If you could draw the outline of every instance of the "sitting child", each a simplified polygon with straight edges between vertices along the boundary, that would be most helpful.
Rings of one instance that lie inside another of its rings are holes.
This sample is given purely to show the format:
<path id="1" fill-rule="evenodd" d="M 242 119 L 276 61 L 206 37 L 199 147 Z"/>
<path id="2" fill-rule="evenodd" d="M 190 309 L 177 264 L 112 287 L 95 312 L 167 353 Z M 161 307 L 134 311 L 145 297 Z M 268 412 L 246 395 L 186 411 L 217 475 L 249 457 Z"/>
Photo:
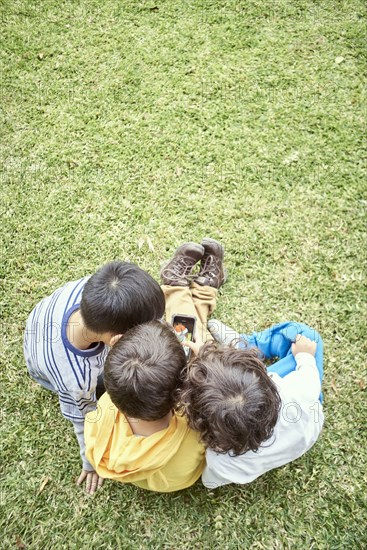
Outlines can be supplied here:
<path id="1" fill-rule="evenodd" d="M 86 418 L 85 429 L 86 456 L 100 477 L 133 484 L 145 489 L 161 492 L 171 492 L 191 486 L 201 475 L 205 461 L 205 451 L 199 440 L 198 434 L 189 428 L 185 417 L 176 413 L 178 402 L 178 391 L 182 383 L 186 367 L 186 358 L 183 348 L 170 328 L 156 320 L 131 329 L 115 343 L 105 362 L 104 379 L 106 392 L 99 401 L 97 411 L 89 413 Z"/>
<path id="2" fill-rule="evenodd" d="M 200 348 L 190 343 L 191 349 L 198 354 L 191 363 L 183 389 L 182 398 L 191 427 L 200 433 L 202 441 L 207 448 L 206 455 L 207 465 L 201 477 L 205 486 L 212 489 L 230 483 L 249 483 L 266 472 L 296 459 L 309 450 L 316 441 L 322 429 L 324 418 L 322 407 L 321 384 L 323 372 L 323 344 L 320 335 L 305 325 L 294 323 L 285 323 L 274 326 L 264 331 L 242 336 L 218 321 L 211 320 L 208 327 L 219 344 L 207 344 Z M 261 359 L 261 355 L 266 359 L 280 358 L 277 362 L 267 368 Z M 240 338 L 247 343 L 239 342 Z"/>
<path id="3" fill-rule="evenodd" d="M 78 481 L 79 485 L 86 479 L 87 489 L 97 477 L 85 456 L 84 437 L 84 420 L 86 413 L 96 408 L 97 404 L 96 392 L 98 383 L 102 381 L 103 366 L 110 345 L 115 335 L 123 333 L 135 325 L 163 317 L 165 306 L 164 295 L 157 282 L 147 273 L 132 263 L 115 261 L 102 266 L 94 275 L 68 283 L 37 304 L 29 316 L 26 327 L 24 343 L 24 351 L 27 367 L 32 378 L 42 386 L 58 394 L 61 411 L 64 417 L 72 422 L 79 444 L 83 467 Z"/>

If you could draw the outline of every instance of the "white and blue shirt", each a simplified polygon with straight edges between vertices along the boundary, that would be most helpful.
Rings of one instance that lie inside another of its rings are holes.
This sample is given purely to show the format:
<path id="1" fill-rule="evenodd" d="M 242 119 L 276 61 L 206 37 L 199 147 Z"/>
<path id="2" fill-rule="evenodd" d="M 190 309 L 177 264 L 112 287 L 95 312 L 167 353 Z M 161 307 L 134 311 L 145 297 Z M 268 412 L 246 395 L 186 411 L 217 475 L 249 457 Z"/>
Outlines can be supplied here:
<path id="1" fill-rule="evenodd" d="M 97 407 L 96 393 L 97 379 L 102 372 L 104 364 L 109 348 L 101 342 L 94 347 L 86 350 L 80 350 L 74 347 L 67 338 L 67 327 L 69 319 L 73 312 L 79 309 L 83 289 L 88 277 L 69 282 L 38 303 L 31 313 L 27 321 L 24 340 L 24 353 L 28 369 L 32 377 L 54 390 L 58 393 L 62 415 L 73 422 L 81 448 L 81 453 L 84 464 L 88 464 L 84 455 L 84 438 L 80 439 L 81 426 L 87 413 Z"/>

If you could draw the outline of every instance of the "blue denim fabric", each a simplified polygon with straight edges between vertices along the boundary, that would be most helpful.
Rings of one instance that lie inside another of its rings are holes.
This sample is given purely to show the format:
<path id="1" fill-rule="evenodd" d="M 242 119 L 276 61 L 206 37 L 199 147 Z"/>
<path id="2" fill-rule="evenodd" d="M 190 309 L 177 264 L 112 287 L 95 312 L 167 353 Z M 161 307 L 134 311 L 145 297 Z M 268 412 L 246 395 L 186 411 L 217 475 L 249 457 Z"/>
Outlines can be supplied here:
<path id="1" fill-rule="evenodd" d="M 278 361 L 267 368 L 268 372 L 273 372 L 283 377 L 296 369 L 296 362 L 291 350 L 292 342 L 294 344 L 297 334 L 301 334 L 317 343 L 315 359 L 321 382 L 323 378 L 323 342 L 319 333 L 315 330 L 304 324 L 295 322 L 285 322 L 269 327 L 268 329 L 250 334 L 242 334 L 241 338 L 245 340 L 247 344 L 241 342 L 239 347 L 257 347 L 263 354 L 266 359 L 278 358 Z M 320 400 L 322 402 L 323 398 L 321 393 Z"/>

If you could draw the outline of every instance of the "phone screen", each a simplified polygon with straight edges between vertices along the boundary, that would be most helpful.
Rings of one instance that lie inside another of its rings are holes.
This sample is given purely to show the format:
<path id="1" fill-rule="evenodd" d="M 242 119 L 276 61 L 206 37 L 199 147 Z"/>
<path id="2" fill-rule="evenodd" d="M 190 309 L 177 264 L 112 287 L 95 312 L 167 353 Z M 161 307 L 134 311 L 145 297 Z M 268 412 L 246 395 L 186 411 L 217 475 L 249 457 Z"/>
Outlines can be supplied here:
<path id="1" fill-rule="evenodd" d="M 174 315 L 172 319 L 172 324 L 176 335 L 180 342 L 190 341 L 194 341 L 195 317 L 183 316 L 178 315 Z M 191 352 L 190 348 L 184 346 L 184 351 L 188 360 L 190 358 Z"/>

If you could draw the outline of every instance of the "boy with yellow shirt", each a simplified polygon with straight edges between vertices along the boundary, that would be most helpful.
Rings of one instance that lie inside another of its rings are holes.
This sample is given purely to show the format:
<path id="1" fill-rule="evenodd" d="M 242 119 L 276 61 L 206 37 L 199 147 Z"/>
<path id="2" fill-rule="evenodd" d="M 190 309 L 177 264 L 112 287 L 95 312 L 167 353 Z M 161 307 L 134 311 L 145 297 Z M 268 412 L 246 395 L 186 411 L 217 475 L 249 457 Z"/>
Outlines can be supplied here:
<path id="1" fill-rule="evenodd" d="M 191 486 L 200 476 L 205 464 L 205 453 L 197 434 L 188 427 L 186 417 L 176 413 L 178 401 L 177 391 L 181 385 L 186 367 L 185 352 L 171 329 L 156 320 L 131 329 L 112 347 L 105 364 L 104 381 L 107 392 L 99 400 L 97 410 L 87 415 L 85 425 L 86 456 L 100 477 L 133 484 L 152 491 L 171 492 Z"/>

